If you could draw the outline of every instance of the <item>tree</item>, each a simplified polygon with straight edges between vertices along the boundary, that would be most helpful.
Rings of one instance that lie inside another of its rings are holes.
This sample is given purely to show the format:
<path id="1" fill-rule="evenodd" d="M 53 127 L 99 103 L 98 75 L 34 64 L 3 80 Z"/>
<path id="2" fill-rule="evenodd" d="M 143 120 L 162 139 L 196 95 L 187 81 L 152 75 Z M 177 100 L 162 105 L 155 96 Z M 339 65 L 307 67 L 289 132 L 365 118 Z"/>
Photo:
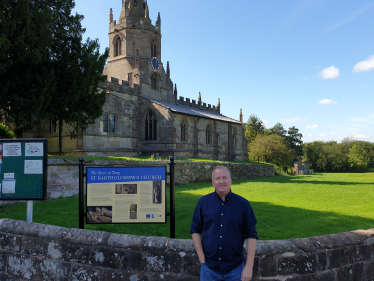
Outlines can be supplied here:
<path id="1" fill-rule="evenodd" d="M 288 148 L 285 144 L 283 140 L 279 135 L 275 134 L 265 135 L 260 134 L 252 141 L 249 153 L 249 157 L 252 158 L 260 157 L 264 161 L 273 163 L 280 166 L 292 166 L 294 157 L 293 151 Z"/>
<path id="2" fill-rule="evenodd" d="M 352 170 L 353 171 L 358 172 L 362 172 L 366 170 L 368 166 L 369 161 L 367 156 L 367 152 L 359 147 L 358 145 L 354 144 L 350 150 L 349 149 L 348 157 L 348 161 Z"/>
<path id="3" fill-rule="evenodd" d="M 52 39 L 50 27 L 53 21 L 52 15 L 48 5 L 48 1 L 12 0 L 3 0 L 0 14 L 0 107 L 7 122 L 16 122 L 18 127 L 17 135 L 21 136 L 23 130 L 27 130 L 33 126 L 33 121 L 38 118 L 43 118 L 50 101 L 50 94 L 54 89 L 54 72 L 46 67 L 49 57 L 49 47 L 52 43 Z"/>
<path id="4" fill-rule="evenodd" d="M 274 133 L 282 137 L 282 138 L 286 138 L 287 130 L 285 129 L 284 128 L 282 124 L 278 122 L 279 123 L 277 123 L 271 128 L 269 129 L 273 132 L 271 133 Z"/>
<path id="5" fill-rule="evenodd" d="M 303 136 L 295 126 L 288 128 L 286 139 L 286 145 L 287 145 L 289 149 L 293 150 L 296 156 L 297 157 L 301 157 L 303 154 L 302 144 L 303 142 L 301 139 Z"/>
<path id="6" fill-rule="evenodd" d="M 106 100 L 106 91 L 98 92 L 98 84 L 106 80 L 106 76 L 102 75 L 109 52 L 107 48 L 102 56 L 99 51 L 99 43 L 97 39 L 93 40 L 88 39 L 82 44 L 82 36 L 86 30 L 81 25 L 83 16 L 76 14 L 71 16 L 71 11 L 75 5 L 73 0 L 62 1 L 55 16 L 55 31 L 53 34 L 54 38 L 51 48 L 51 59 L 50 64 L 56 76 L 56 90 L 53 95 L 49 109 L 49 115 L 52 120 L 58 121 L 59 127 L 59 150 L 61 156 L 62 150 L 62 140 L 61 140 L 63 124 L 67 124 L 70 135 L 73 138 L 86 130 L 89 124 L 95 123 L 96 119 L 102 115 L 102 108 Z"/>
<path id="7" fill-rule="evenodd" d="M 321 171 L 320 163 L 320 159 L 323 152 L 323 147 L 324 143 L 321 141 L 314 141 L 312 142 L 303 144 L 303 155 L 304 159 L 308 161 L 308 164 L 310 168 L 317 172 L 317 171 Z"/>
<path id="8" fill-rule="evenodd" d="M 257 135 L 263 133 L 265 129 L 265 126 L 263 122 L 260 118 L 253 114 L 248 118 L 248 121 L 244 124 L 243 125 L 245 132 L 245 136 L 248 142 L 248 146 L 257 136 Z"/>
<path id="9" fill-rule="evenodd" d="M 102 74 L 109 52 L 107 48 L 104 54 L 100 55 L 98 40 L 88 40 L 82 44 L 82 36 L 86 30 L 81 25 L 83 16 L 78 14 L 72 15 L 71 12 L 75 5 L 74 0 L 3 0 L 5 5 L 0 14 L 0 106 L 8 122 L 14 121 L 18 128 L 18 136 L 25 130 L 33 127 L 33 122 L 39 119 L 51 119 L 59 122 L 60 150 L 61 154 L 61 138 L 63 123 L 69 124 L 69 131 L 72 138 L 81 133 L 101 115 L 106 95 L 105 91 L 98 91 L 98 84 L 107 79 Z"/>

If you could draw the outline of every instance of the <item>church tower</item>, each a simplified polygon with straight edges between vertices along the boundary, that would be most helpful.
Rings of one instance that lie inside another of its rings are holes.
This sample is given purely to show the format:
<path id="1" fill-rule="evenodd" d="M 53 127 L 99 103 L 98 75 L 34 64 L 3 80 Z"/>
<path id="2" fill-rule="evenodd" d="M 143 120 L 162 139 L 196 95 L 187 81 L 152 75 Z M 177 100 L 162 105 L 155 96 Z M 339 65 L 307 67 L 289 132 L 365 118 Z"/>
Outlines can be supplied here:
<path id="1" fill-rule="evenodd" d="M 120 81 L 127 81 L 130 87 L 136 87 L 137 84 L 141 89 L 141 95 L 159 100 L 172 101 L 173 88 L 173 84 L 170 78 L 170 67 L 165 71 L 161 58 L 161 20 L 160 13 L 154 26 L 149 17 L 149 8 L 146 0 L 122 0 L 122 8 L 118 23 L 113 19 L 112 8 L 109 14 L 109 48 L 110 50 L 108 63 L 104 72 L 107 76 L 109 82 L 112 78 L 116 78 Z"/>

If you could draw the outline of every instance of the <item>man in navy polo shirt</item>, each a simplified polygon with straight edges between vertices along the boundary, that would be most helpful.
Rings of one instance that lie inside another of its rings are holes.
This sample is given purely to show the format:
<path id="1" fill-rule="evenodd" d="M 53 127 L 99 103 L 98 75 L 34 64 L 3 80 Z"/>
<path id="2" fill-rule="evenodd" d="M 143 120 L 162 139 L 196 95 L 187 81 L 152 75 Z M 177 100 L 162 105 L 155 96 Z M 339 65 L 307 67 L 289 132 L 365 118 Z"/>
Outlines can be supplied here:
<path id="1" fill-rule="evenodd" d="M 193 242 L 201 264 L 201 271 L 200 280 L 203 281 L 248 281 L 252 279 L 252 275 L 257 236 L 256 225 L 257 221 L 248 200 L 232 192 L 231 187 L 232 181 L 230 171 L 225 166 L 217 166 L 212 173 L 212 181 L 215 191 L 200 198 L 194 212 L 190 233 L 192 234 Z M 245 237 L 247 240 L 247 255 L 246 264 L 244 265 L 243 245 Z"/>

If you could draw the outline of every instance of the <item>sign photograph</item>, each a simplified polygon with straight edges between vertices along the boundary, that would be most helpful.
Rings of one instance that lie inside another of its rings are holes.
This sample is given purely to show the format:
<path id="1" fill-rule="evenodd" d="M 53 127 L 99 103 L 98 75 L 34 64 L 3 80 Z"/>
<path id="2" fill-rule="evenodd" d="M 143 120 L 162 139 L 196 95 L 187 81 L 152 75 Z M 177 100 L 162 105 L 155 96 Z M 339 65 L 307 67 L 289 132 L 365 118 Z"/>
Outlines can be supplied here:
<path id="1" fill-rule="evenodd" d="M 166 167 L 87 167 L 87 183 L 86 202 L 87 224 L 130 223 L 166 223 Z"/>

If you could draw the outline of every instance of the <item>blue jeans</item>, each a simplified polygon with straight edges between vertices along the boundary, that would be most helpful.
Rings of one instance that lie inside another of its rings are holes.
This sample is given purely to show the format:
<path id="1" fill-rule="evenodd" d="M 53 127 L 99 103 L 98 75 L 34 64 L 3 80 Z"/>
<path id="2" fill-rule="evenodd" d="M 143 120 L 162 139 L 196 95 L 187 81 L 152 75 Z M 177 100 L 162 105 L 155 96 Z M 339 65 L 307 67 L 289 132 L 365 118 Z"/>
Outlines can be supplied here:
<path id="1" fill-rule="evenodd" d="M 239 266 L 228 273 L 226 274 L 221 274 L 210 269 L 205 263 L 201 263 L 201 268 L 200 281 L 240 281 L 241 279 L 241 275 L 244 268 L 244 263 L 240 264 Z"/>

